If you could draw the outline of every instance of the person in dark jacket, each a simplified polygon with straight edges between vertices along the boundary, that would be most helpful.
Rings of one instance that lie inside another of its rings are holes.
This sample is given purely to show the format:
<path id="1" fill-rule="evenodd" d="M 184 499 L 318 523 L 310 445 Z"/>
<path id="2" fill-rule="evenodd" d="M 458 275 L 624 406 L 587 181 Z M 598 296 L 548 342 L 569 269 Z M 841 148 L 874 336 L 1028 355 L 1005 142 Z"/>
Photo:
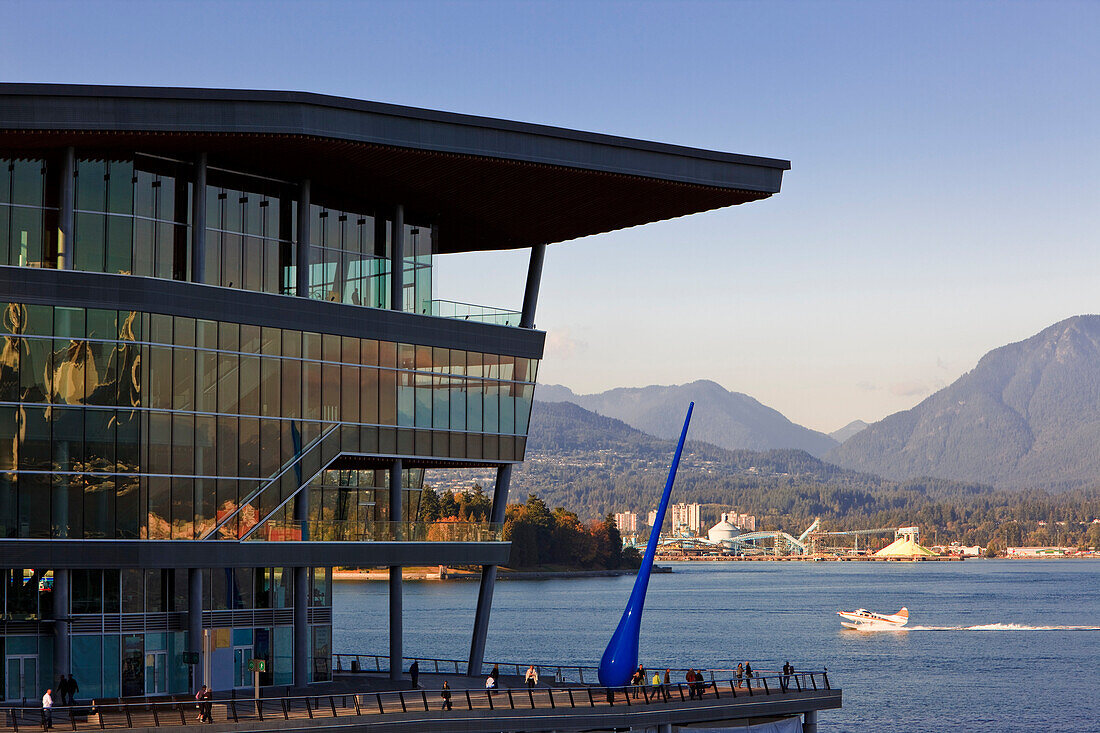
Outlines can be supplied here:
<path id="1" fill-rule="evenodd" d="M 444 680 L 442 688 L 441 695 L 443 702 L 443 710 L 452 710 L 451 691 L 448 682 Z"/>
<path id="2" fill-rule="evenodd" d="M 57 695 L 57 704 L 63 706 L 68 705 L 68 682 L 63 674 L 59 676 L 59 680 L 55 688 Z"/>
<path id="3" fill-rule="evenodd" d="M 419 665 L 417 660 L 414 660 L 410 666 L 409 671 L 413 689 L 418 689 L 419 685 L 418 683 L 419 677 Z"/>

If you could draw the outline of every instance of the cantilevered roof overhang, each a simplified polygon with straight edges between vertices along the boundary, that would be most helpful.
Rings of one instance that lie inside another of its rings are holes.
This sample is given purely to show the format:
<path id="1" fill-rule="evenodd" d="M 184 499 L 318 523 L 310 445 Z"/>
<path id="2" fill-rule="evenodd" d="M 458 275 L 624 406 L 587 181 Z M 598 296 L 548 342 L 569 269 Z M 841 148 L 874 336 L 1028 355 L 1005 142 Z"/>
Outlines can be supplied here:
<path id="1" fill-rule="evenodd" d="M 698 149 L 566 129 L 300 92 L 35 84 L 0 84 L 0 154 L 30 155 L 73 145 L 81 157 L 139 152 L 183 158 L 206 151 L 210 166 L 250 172 L 290 183 L 310 178 L 315 191 L 352 202 L 370 201 L 380 206 L 404 204 L 411 215 L 428 217 L 440 227 L 439 253 L 517 248 L 552 243 L 761 199 L 778 192 L 788 161 Z"/>

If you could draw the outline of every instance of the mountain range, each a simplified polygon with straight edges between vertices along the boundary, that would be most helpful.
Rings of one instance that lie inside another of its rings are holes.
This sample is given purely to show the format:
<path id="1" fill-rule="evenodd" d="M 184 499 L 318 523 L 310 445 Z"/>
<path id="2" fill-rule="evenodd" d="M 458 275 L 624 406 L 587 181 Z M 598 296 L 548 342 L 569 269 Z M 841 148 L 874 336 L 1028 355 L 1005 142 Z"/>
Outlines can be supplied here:
<path id="1" fill-rule="evenodd" d="M 798 449 L 820 458 L 837 446 L 839 442 L 828 435 L 793 423 L 779 412 L 742 393 L 731 392 L 710 380 L 698 380 L 687 384 L 666 386 L 654 385 L 638 388 L 617 388 L 594 394 L 578 395 L 562 385 L 539 385 L 536 390 L 537 400 L 544 402 L 569 402 L 601 415 L 618 419 L 630 426 L 656 437 L 673 440 L 679 437 L 688 403 L 695 400 L 697 406 L 692 419 L 689 437 L 731 450 Z"/>
<path id="2" fill-rule="evenodd" d="M 929 477 L 1014 489 L 1031 488 L 1060 491 L 1097 484 L 1100 476 L 1100 315 L 1080 315 L 1062 321 L 1025 340 L 995 349 L 983 356 L 973 370 L 914 406 L 870 425 L 858 420 L 829 435 L 795 424 L 775 410 L 742 393 L 732 392 L 707 379 L 681 385 L 620 388 L 582 396 L 561 385 L 539 385 L 535 395 L 543 403 L 568 402 L 666 441 L 678 438 L 687 402 L 697 402 L 689 438 L 734 451 L 800 450 L 844 468 L 895 480 Z"/>
<path id="3" fill-rule="evenodd" d="M 1059 491 L 1096 483 L 1100 477 L 1100 315 L 1081 315 L 1064 320 L 1023 341 L 997 348 L 983 356 L 974 369 L 909 410 L 898 412 L 861 430 L 825 456 L 838 465 L 895 479 L 928 476 L 986 483 L 1006 488 L 1034 487 Z"/>

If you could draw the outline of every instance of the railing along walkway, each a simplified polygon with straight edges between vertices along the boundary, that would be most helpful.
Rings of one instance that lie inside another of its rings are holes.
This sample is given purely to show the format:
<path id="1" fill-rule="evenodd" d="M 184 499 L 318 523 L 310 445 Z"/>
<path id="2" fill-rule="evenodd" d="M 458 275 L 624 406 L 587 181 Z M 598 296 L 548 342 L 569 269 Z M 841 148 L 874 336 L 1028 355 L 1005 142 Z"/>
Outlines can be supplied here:
<path id="1" fill-rule="evenodd" d="M 831 689 L 826 672 L 801 672 L 790 675 L 764 675 L 741 681 L 733 680 L 699 682 L 693 686 L 683 683 L 606 688 L 598 687 L 475 689 L 451 689 L 447 699 L 442 690 L 419 690 L 262 698 L 258 700 L 212 700 L 208 702 L 213 723 L 235 723 L 277 720 L 336 718 L 442 711 L 496 711 L 601 708 L 634 706 L 691 705 L 694 700 L 733 700 L 746 697 L 785 695 Z M 199 709 L 196 700 L 181 701 L 120 703 L 91 706 L 54 707 L 52 716 L 54 729 L 78 731 L 166 727 L 198 724 Z M 0 707 L 0 728 L 12 730 L 36 730 L 45 728 L 41 709 L 29 707 Z"/>
<path id="2" fill-rule="evenodd" d="M 554 675 L 554 680 L 559 683 L 577 683 L 587 685 L 595 683 L 598 678 L 598 667 L 590 665 L 562 665 L 535 663 L 496 662 L 485 662 L 482 666 L 482 677 L 488 676 L 488 671 L 496 667 L 504 674 L 523 678 L 529 666 L 534 666 L 540 676 Z M 340 673 L 385 673 L 389 671 L 389 655 L 359 654 L 333 654 L 333 672 Z M 402 660 L 403 670 L 407 670 L 414 661 L 418 663 L 420 674 L 444 674 L 467 675 L 469 669 L 467 660 L 409 657 Z M 696 673 L 709 677 L 709 683 L 726 677 L 733 678 L 737 670 L 730 668 L 718 668 L 710 669 L 692 668 Z M 780 670 L 770 669 L 762 665 L 753 669 L 754 678 L 764 675 L 781 675 Z M 668 668 L 671 674 L 683 679 L 689 670 L 685 668 Z M 663 674 L 666 667 L 646 668 L 650 682 L 653 672 Z"/>

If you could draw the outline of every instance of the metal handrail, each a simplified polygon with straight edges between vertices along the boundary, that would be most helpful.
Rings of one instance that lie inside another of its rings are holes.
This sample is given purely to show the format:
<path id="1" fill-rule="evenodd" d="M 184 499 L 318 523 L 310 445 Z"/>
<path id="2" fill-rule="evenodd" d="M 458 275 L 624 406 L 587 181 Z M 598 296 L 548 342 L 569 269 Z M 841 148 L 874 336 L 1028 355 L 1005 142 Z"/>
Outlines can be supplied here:
<path id="1" fill-rule="evenodd" d="M 452 710 L 482 711 L 540 709 L 613 707 L 618 704 L 649 707 L 709 699 L 719 700 L 757 694 L 774 695 L 804 694 L 832 690 L 826 671 L 760 675 L 741 681 L 735 679 L 666 684 L 605 687 L 585 686 L 583 696 L 573 695 L 579 689 L 547 686 L 469 690 L 412 690 L 305 695 L 247 699 L 225 698 L 206 701 L 210 717 L 216 722 L 235 723 L 248 720 L 357 717 Z M 54 724 L 65 720 L 73 731 L 124 727 L 131 728 L 189 726 L 188 716 L 198 717 L 200 701 L 188 700 L 140 701 L 90 705 L 56 706 L 51 710 Z M 0 707 L 0 728 L 39 727 L 45 725 L 41 707 Z"/>
<path id="2" fill-rule="evenodd" d="M 331 434 L 340 428 L 341 424 L 337 422 L 332 424 L 308 444 L 301 449 L 293 458 L 289 460 L 272 476 L 247 495 L 234 510 L 217 523 L 201 540 L 209 540 L 217 535 L 220 530 L 238 515 L 241 511 L 269 488 L 274 485 L 289 471 L 302 461 Z M 269 513 L 248 531 L 245 536 L 238 539 L 245 539 L 284 505 L 290 500 L 288 496 L 276 509 Z M 303 486 L 309 482 L 313 477 L 303 478 Z M 304 487 L 300 486 L 299 491 Z"/>
<path id="3" fill-rule="evenodd" d="M 558 682 L 575 680 L 585 685 L 584 673 L 588 671 L 590 680 L 596 678 L 598 667 L 594 665 L 570 665 L 485 661 L 482 669 L 490 669 L 495 666 L 506 672 L 511 669 L 514 676 L 523 676 L 528 666 L 534 666 L 540 675 L 556 672 L 555 678 Z M 388 672 L 389 655 L 372 654 L 332 654 L 333 672 Z M 468 674 L 468 660 L 407 657 L 402 660 L 403 670 L 414 661 L 421 664 L 421 673 L 441 673 Z M 696 673 L 709 675 L 709 681 L 713 682 L 725 673 L 734 674 L 738 671 L 733 668 L 692 668 Z M 753 678 L 758 678 L 762 672 L 771 675 L 782 675 L 781 669 L 753 666 Z M 654 667 L 647 670 L 648 674 L 666 669 L 673 673 L 686 674 L 689 668 Z M 370 667 L 363 666 L 366 659 L 371 661 Z M 357 671 L 350 662 L 356 662 Z"/>

